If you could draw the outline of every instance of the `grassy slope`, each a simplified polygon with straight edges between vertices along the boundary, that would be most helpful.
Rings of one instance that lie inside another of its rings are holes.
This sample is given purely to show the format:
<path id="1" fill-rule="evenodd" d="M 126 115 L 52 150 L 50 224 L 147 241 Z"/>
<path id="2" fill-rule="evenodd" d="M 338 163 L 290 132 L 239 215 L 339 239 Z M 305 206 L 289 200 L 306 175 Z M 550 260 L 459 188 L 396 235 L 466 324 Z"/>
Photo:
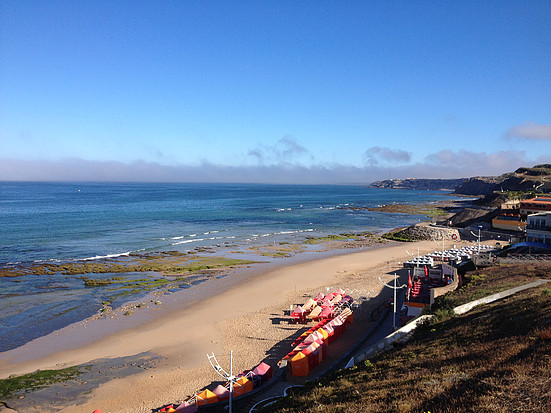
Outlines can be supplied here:
<path id="1" fill-rule="evenodd" d="M 546 412 L 551 404 L 551 285 L 522 292 L 512 297 L 487 305 L 478 307 L 463 316 L 446 317 L 445 306 L 440 306 L 438 321 L 420 328 L 409 342 L 387 353 L 347 370 L 341 370 L 330 377 L 315 383 L 263 411 L 296 412 L 467 412 L 475 411 L 490 412 L 517 411 Z M 469 277 L 474 281 L 448 297 L 449 305 L 458 305 L 469 301 L 481 291 L 490 292 L 533 281 L 537 277 L 551 277 L 551 266 L 535 265 L 489 269 Z"/>

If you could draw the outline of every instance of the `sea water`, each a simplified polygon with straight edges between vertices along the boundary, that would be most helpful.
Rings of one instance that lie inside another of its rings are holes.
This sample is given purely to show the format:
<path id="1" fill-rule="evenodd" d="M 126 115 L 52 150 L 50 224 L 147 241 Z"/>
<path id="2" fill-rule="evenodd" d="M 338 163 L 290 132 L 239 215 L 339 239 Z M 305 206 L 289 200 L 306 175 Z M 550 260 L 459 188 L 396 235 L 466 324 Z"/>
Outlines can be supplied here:
<path id="1" fill-rule="evenodd" d="M 298 234 L 315 236 L 332 233 L 384 230 L 417 222 L 427 218 L 418 215 L 383 213 L 349 208 L 376 207 L 385 204 L 423 204 L 444 199 L 441 192 L 377 189 L 360 186 L 327 186 L 227 184 L 49 183 L 5 183 L 0 183 L 0 265 L 33 261 L 76 260 L 115 256 L 129 253 L 168 250 L 185 251 L 200 246 L 211 246 L 226 242 L 237 243 L 271 242 L 284 236 Z"/>
<path id="2" fill-rule="evenodd" d="M 449 199 L 444 192 L 377 189 L 361 186 L 225 184 L 79 183 L 22 183 L 2 182 L 0 188 L 0 267 L 38 263 L 77 261 L 159 251 L 188 251 L 198 247 L 212 247 L 228 245 L 245 246 L 263 245 L 275 242 L 299 242 L 309 236 L 369 231 L 380 232 L 399 226 L 409 225 L 428 218 L 420 215 L 388 213 L 363 209 L 388 204 L 422 204 Z M 54 275 L 29 276 L 0 278 L 0 352 L 16 347 L 25 342 L 92 315 L 101 308 L 103 288 L 83 288 L 83 281 L 76 276 Z"/>

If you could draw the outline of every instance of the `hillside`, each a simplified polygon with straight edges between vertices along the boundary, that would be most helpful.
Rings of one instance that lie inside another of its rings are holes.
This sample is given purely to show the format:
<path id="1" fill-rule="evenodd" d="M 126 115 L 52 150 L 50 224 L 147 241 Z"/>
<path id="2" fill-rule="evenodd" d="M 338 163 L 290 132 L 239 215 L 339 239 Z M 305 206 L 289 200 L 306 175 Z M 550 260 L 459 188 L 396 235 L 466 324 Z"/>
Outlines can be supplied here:
<path id="1" fill-rule="evenodd" d="M 309 384 L 276 404 L 266 408 L 262 412 L 430 412 L 468 412 L 477 411 L 492 412 L 515 411 L 546 412 L 551 404 L 551 285 L 530 289 L 494 303 L 480 306 L 461 316 L 450 316 L 450 308 L 513 286 L 529 283 L 537 278 L 549 278 L 551 266 L 541 264 L 510 266 L 488 268 L 483 273 L 473 273 L 465 277 L 465 285 L 458 291 L 438 299 L 433 308 L 436 320 L 419 328 L 409 342 L 352 368 L 339 371 L 332 376 Z"/>
<path id="2" fill-rule="evenodd" d="M 409 178 L 407 179 L 394 179 L 379 181 L 372 183 L 369 187 L 376 188 L 407 189 L 418 190 L 455 190 L 466 180 L 462 178 L 460 179 L 419 179 Z"/>
<path id="3" fill-rule="evenodd" d="M 551 190 L 551 164 L 543 164 L 532 167 L 522 167 L 513 172 L 504 174 L 499 176 L 463 178 L 457 179 L 417 179 L 413 178 L 385 180 L 372 183 L 369 187 L 376 188 L 408 189 L 419 190 L 453 190 L 455 194 L 477 196 L 490 194 L 495 191 L 526 191 L 541 188 L 543 184 Z"/>
<path id="4" fill-rule="evenodd" d="M 531 168 L 522 167 L 511 173 L 507 173 L 496 177 L 475 177 L 467 179 L 455 189 L 455 194 L 470 195 L 485 195 L 490 194 L 495 191 L 527 191 L 534 190 L 546 183 L 551 182 L 551 164 L 537 165 Z"/>

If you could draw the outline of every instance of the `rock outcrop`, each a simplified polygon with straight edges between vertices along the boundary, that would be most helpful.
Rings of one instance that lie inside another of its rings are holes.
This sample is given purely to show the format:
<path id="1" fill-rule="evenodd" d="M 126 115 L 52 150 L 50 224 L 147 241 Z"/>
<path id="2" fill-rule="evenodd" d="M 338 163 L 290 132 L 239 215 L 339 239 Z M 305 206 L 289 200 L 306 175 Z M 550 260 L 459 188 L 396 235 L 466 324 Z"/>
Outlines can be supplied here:
<path id="1" fill-rule="evenodd" d="M 453 239 L 454 234 L 458 240 L 459 238 L 459 234 L 458 230 L 454 228 L 438 227 L 425 223 L 420 223 L 402 229 L 395 232 L 405 238 L 413 240 L 449 240 Z"/>
<path id="2" fill-rule="evenodd" d="M 475 224 L 484 222 L 489 223 L 499 214 L 499 209 L 493 209 L 489 210 L 485 209 L 466 208 L 461 211 L 450 218 L 449 219 L 453 226 L 458 227 L 467 227 Z"/>
<path id="3" fill-rule="evenodd" d="M 497 188 L 499 181 L 497 177 L 473 177 L 465 180 L 461 185 L 456 188 L 454 192 L 457 194 L 466 195 L 478 196 L 490 194 Z"/>
<path id="4" fill-rule="evenodd" d="M 417 190 L 454 190 L 462 184 L 465 179 L 419 179 L 410 178 L 406 179 L 395 179 L 379 181 L 372 183 L 369 187 L 376 188 L 406 189 Z"/>

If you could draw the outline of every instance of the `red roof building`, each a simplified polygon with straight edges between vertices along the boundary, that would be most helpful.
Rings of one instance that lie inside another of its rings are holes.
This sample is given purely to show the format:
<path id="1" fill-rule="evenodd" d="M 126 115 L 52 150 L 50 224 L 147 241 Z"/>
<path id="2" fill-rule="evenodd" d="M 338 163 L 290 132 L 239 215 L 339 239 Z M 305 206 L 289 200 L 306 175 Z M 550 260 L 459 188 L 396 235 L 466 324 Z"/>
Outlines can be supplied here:
<path id="1" fill-rule="evenodd" d="M 538 197 L 526 200 L 520 201 L 520 212 L 521 216 L 525 218 L 529 215 L 536 213 L 543 212 L 551 212 L 551 197 Z"/>

